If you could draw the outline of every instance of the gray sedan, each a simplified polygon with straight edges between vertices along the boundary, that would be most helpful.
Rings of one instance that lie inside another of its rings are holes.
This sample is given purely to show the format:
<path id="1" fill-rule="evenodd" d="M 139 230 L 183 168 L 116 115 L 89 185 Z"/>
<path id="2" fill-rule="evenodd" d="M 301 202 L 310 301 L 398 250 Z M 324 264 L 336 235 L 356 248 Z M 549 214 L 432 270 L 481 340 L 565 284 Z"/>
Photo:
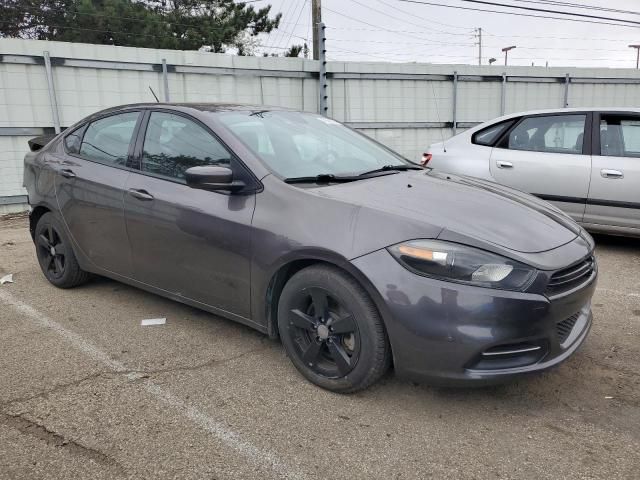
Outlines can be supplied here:
<path id="1" fill-rule="evenodd" d="M 32 152 L 26 155 L 24 181 L 31 205 L 30 226 L 41 271 L 54 286 L 68 288 L 87 282 L 92 274 L 106 276 L 245 324 L 281 341 L 294 366 L 311 382 L 335 392 L 352 392 L 373 384 L 393 365 L 398 375 L 448 384 L 487 384 L 550 368 L 568 358 L 584 341 L 592 323 L 591 300 L 597 277 L 592 238 L 570 218 L 537 198 L 481 180 L 429 173 L 372 140 L 328 118 L 312 114 L 263 107 L 203 104 L 138 104 L 109 109 L 82 120 L 50 141 L 35 139 L 30 142 Z"/>
<path id="2" fill-rule="evenodd" d="M 534 111 L 512 114 L 486 122 L 445 141 L 432 145 L 423 158 L 423 163 L 436 170 L 486 179 L 530 193 L 553 203 L 590 231 L 640 237 L 640 109 L 603 108 L 599 109 L 562 109 Z"/>

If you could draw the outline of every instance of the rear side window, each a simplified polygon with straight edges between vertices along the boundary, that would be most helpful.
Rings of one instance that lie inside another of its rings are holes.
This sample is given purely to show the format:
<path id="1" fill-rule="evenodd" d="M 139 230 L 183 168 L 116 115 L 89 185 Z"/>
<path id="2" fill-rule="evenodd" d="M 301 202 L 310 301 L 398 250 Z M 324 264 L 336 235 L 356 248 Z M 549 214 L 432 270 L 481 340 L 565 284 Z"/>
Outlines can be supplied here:
<path id="1" fill-rule="evenodd" d="M 515 119 L 511 119 L 485 128 L 475 133 L 472 138 L 472 143 L 479 145 L 485 146 L 489 146 L 493 145 L 498 138 L 515 122 Z"/>
<path id="2" fill-rule="evenodd" d="M 163 112 L 152 112 L 145 135 L 143 154 L 141 167 L 142 171 L 176 179 L 184 179 L 184 172 L 189 168 L 196 166 L 214 165 L 219 166 L 229 166 L 231 161 L 231 155 L 213 135 L 202 126 L 182 116 Z"/>
<path id="3" fill-rule="evenodd" d="M 600 145 L 601 155 L 610 156 L 640 157 L 640 117 L 620 115 L 602 115 L 600 125 Z"/>
<path id="4" fill-rule="evenodd" d="M 129 147 L 138 117 L 139 112 L 130 112 L 103 118 L 89 124 L 83 137 L 80 149 L 80 155 L 87 159 L 102 163 L 125 166 L 127 162 Z"/>
<path id="5" fill-rule="evenodd" d="M 520 150 L 540 152 L 574 154 L 581 154 L 583 149 L 584 131 L 586 119 L 586 115 L 580 114 L 578 115 L 559 115 L 528 117 L 524 119 L 509 132 L 506 148 L 514 150 Z"/>

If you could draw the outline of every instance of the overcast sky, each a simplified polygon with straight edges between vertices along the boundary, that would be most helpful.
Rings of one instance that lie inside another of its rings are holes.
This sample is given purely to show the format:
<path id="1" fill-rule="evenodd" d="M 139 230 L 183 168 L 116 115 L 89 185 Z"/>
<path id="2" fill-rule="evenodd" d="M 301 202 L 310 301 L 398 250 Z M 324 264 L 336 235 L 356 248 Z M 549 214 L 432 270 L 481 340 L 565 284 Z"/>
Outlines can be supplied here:
<path id="1" fill-rule="evenodd" d="M 635 52 L 628 44 L 640 44 L 640 26 L 626 27 L 468 11 L 439 6 L 423 5 L 397 0 L 322 0 L 323 20 L 326 25 L 328 58 L 334 60 L 450 63 L 478 64 L 478 51 L 476 29 L 481 26 L 483 33 L 483 64 L 487 64 L 489 58 L 495 57 L 499 65 L 505 62 L 501 47 L 516 45 L 516 49 L 509 53 L 509 65 L 544 65 L 548 61 L 550 66 L 585 66 L 623 68 L 635 68 Z M 272 5 L 272 11 L 283 13 L 281 28 L 268 35 L 259 35 L 265 52 L 280 52 L 289 45 L 303 43 L 307 37 L 311 48 L 311 0 L 258 0 L 254 6 Z M 585 14 L 628 19 L 640 21 L 640 0 L 566 0 L 573 3 L 625 10 L 638 11 L 637 15 L 594 10 L 577 10 L 559 6 L 543 5 L 548 1 L 490 0 L 500 3 L 568 11 L 578 11 Z M 505 10 L 536 15 L 541 13 L 503 8 L 452 0 L 423 0 L 435 3 L 483 9 Z"/>

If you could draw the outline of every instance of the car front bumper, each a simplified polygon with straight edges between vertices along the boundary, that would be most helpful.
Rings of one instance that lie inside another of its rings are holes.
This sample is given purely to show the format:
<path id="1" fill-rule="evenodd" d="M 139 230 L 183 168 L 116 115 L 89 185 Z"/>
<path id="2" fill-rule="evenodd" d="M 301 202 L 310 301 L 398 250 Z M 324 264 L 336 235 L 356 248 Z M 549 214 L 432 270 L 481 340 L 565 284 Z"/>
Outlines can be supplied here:
<path id="1" fill-rule="evenodd" d="M 597 270 L 580 287 L 551 299 L 539 294 L 506 291 L 446 282 L 420 276 L 406 270 L 384 249 L 354 260 L 353 264 L 373 283 L 383 300 L 381 308 L 392 348 L 396 373 L 400 376 L 441 385 L 486 385 L 504 382 L 527 373 L 542 371 L 557 365 L 572 355 L 586 339 L 592 323 L 591 300 L 596 284 Z"/>

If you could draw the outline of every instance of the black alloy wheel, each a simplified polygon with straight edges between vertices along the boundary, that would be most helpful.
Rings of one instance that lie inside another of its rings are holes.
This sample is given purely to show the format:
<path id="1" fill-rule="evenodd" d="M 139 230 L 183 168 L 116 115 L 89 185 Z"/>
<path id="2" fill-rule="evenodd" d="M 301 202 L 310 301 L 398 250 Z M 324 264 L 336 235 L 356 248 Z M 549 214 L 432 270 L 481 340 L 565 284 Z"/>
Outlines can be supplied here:
<path id="1" fill-rule="evenodd" d="M 360 340 L 357 326 L 351 313 L 335 298 L 327 291 L 320 287 L 311 287 L 300 291 L 297 304 L 289 312 L 289 319 L 290 331 L 296 346 L 296 351 L 302 362 L 319 375 L 329 378 L 336 378 L 343 377 L 350 373 L 357 364 L 360 347 Z"/>
<path id="2" fill-rule="evenodd" d="M 47 278 L 59 279 L 64 275 L 67 251 L 65 246 L 61 239 L 60 235 L 51 223 L 36 237 L 39 259 Z"/>
<path id="3" fill-rule="evenodd" d="M 291 361 L 301 374 L 316 385 L 340 393 L 351 393 L 366 388 L 384 375 L 391 363 L 391 351 L 384 324 L 374 303 L 359 283 L 347 273 L 335 267 L 323 263 L 304 268 L 293 275 L 284 286 L 278 302 L 278 329 L 284 347 Z"/>
<path id="4" fill-rule="evenodd" d="M 69 238 L 64 230 L 63 224 L 49 211 L 40 217 L 35 227 L 34 236 L 37 258 L 42 271 L 47 280 L 54 285 L 61 288 L 71 288 L 86 282 L 90 278 L 90 274 L 81 269 L 76 258 Z"/>

